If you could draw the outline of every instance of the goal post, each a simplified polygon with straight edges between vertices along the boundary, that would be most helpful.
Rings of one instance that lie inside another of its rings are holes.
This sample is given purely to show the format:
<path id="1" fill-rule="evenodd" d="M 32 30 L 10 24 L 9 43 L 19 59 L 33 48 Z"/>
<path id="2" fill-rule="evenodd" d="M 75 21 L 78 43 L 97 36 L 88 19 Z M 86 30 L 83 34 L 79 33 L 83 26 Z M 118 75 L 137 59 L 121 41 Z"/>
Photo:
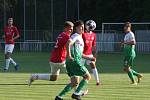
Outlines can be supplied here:
<path id="1" fill-rule="evenodd" d="M 119 46 L 120 41 L 124 39 L 123 24 L 125 23 L 102 23 L 102 28 L 101 37 L 100 41 L 101 40 L 102 51 L 119 52 L 121 51 L 119 50 L 121 50 Z M 150 51 L 150 23 L 131 23 L 132 25 L 132 30 L 135 34 L 136 40 L 137 42 L 136 47 L 136 51 L 139 52 L 149 53 Z"/>

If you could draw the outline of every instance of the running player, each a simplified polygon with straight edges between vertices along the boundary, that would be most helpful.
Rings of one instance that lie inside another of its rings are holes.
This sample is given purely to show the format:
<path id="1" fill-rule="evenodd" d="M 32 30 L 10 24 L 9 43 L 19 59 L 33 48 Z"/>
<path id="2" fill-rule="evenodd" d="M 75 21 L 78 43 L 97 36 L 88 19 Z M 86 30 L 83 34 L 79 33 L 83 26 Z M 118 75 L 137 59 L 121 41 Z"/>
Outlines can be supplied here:
<path id="1" fill-rule="evenodd" d="M 133 62 L 136 56 L 135 50 L 135 46 L 136 42 L 134 34 L 131 30 L 131 24 L 130 22 L 126 22 L 124 26 L 125 37 L 124 38 L 124 42 L 122 42 L 122 43 L 124 47 L 124 70 L 127 74 L 128 72 L 128 75 L 132 83 L 130 84 L 137 85 L 137 83 L 134 78 L 134 76 L 136 76 L 138 80 L 138 84 L 139 83 L 142 77 L 142 74 L 137 73 L 137 72 L 130 68 L 133 67 Z"/>
<path id="2" fill-rule="evenodd" d="M 13 64 L 16 71 L 17 71 L 19 66 L 18 65 L 11 57 L 12 52 L 13 52 L 15 41 L 17 39 L 20 37 L 18 30 L 16 27 L 16 26 L 13 25 L 13 18 L 9 18 L 8 20 L 8 24 L 4 29 L 4 31 L 5 35 L 4 33 L 3 37 L 5 40 L 5 64 L 4 71 L 8 71 L 9 65 L 11 62 Z"/>
<path id="3" fill-rule="evenodd" d="M 82 35 L 84 32 L 84 25 L 83 21 L 79 21 L 75 22 L 75 29 L 76 33 L 73 34 L 68 41 L 67 46 L 67 51 L 68 57 L 66 61 L 66 66 L 67 72 L 70 78 L 71 82 L 68 84 L 66 86 L 59 94 L 60 95 L 56 96 L 55 100 L 63 100 L 63 98 L 62 97 L 67 93 L 73 89 L 74 87 L 78 86 L 75 91 L 72 95 L 72 98 L 77 100 L 81 100 L 80 93 L 84 86 L 87 84 L 91 77 L 86 67 L 82 65 L 80 60 L 83 58 L 81 57 L 91 60 L 95 60 L 95 58 L 93 57 L 87 57 L 87 56 L 83 54 L 84 44 L 82 37 Z M 83 78 L 80 82 L 80 84 L 79 81 L 79 76 L 82 76 Z M 79 85 L 77 84 L 79 83 Z"/>
<path id="4" fill-rule="evenodd" d="M 55 81 L 57 80 L 59 75 L 60 71 L 61 68 L 65 67 L 66 54 L 67 54 L 66 48 L 66 44 L 69 38 L 71 33 L 72 33 L 74 24 L 72 22 L 68 21 L 66 21 L 64 25 L 64 31 L 62 33 L 61 32 L 57 38 L 56 43 L 52 52 L 51 51 L 51 56 L 49 60 L 49 62 L 51 69 L 51 74 L 32 74 L 30 77 L 28 82 L 29 86 L 30 86 L 33 81 L 36 80 L 42 80 Z"/>
<path id="5" fill-rule="evenodd" d="M 84 41 L 84 49 L 83 54 L 87 55 L 89 57 L 93 57 L 93 55 L 96 59 L 96 34 L 93 32 L 91 32 L 95 29 L 92 28 L 88 28 L 90 27 L 86 26 L 88 24 L 85 24 L 85 29 L 86 29 L 84 35 L 83 33 L 82 37 Z M 88 65 L 92 68 L 93 75 L 96 81 L 96 85 L 99 85 L 100 83 L 100 82 L 97 69 L 96 66 L 95 61 L 85 60 L 87 59 L 82 58 L 81 63 L 84 64 L 86 63 Z M 88 21 L 90 20 L 86 21 L 86 23 L 90 22 Z"/>

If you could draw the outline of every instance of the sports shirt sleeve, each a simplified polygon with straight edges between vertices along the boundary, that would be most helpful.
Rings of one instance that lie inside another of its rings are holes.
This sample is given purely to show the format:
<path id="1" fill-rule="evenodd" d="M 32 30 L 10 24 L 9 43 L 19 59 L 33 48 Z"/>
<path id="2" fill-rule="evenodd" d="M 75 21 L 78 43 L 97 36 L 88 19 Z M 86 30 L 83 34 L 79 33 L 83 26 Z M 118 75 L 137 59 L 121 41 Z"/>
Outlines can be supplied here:
<path id="1" fill-rule="evenodd" d="M 92 43 L 92 46 L 96 46 L 96 35 L 94 33 L 94 39 Z"/>
<path id="2" fill-rule="evenodd" d="M 134 33 L 130 33 L 130 38 L 129 36 L 130 41 L 135 41 L 135 38 Z"/>
<path id="3" fill-rule="evenodd" d="M 14 28 L 16 35 L 20 35 L 18 30 L 17 27 L 14 27 Z"/>
<path id="4" fill-rule="evenodd" d="M 73 34 L 70 38 L 70 40 L 74 43 L 78 38 L 78 34 L 77 33 Z"/>

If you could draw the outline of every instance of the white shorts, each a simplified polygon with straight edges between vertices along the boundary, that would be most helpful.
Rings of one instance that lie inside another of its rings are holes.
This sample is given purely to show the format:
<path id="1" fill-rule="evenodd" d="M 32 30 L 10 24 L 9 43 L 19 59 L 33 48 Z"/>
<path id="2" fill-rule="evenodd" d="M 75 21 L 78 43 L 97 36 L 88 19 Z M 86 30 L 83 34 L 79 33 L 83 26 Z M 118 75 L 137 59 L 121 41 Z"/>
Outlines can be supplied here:
<path id="1" fill-rule="evenodd" d="M 59 75 L 60 71 L 61 68 L 66 67 L 66 66 L 65 62 L 59 63 L 57 63 L 49 62 L 51 69 L 51 74 L 54 75 Z"/>
<path id="2" fill-rule="evenodd" d="M 5 55 L 7 52 L 12 53 L 14 48 L 14 44 L 5 44 Z"/>
<path id="3" fill-rule="evenodd" d="M 89 64 L 93 62 L 93 61 L 85 59 L 86 58 L 82 58 L 81 61 L 82 66 L 83 65 L 87 64 L 85 65 L 91 65 Z M 89 57 L 93 57 L 93 55 L 86 55 Z"/>

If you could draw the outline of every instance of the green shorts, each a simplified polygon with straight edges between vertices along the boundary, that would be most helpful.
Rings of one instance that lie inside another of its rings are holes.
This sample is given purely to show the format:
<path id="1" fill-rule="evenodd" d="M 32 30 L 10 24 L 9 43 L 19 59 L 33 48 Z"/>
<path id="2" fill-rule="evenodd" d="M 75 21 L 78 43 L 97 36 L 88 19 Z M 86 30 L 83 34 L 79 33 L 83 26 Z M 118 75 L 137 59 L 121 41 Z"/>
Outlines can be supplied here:
<path id="1" fill-rule="evenodd" d="M 125 56 L 124 61 L 124 67 L 129 67 L 133 66 L 133 63 L 135 56 Z"/>
<path id="2" fill-rule="evenodd" d="M 66 61 L 66 68 L 67 72 L 70 77 L 75 76 L 82 76 L 86 74 L 87 73 L 89 73 L 86 67 L 79 63 L 75 61 Z"/>

